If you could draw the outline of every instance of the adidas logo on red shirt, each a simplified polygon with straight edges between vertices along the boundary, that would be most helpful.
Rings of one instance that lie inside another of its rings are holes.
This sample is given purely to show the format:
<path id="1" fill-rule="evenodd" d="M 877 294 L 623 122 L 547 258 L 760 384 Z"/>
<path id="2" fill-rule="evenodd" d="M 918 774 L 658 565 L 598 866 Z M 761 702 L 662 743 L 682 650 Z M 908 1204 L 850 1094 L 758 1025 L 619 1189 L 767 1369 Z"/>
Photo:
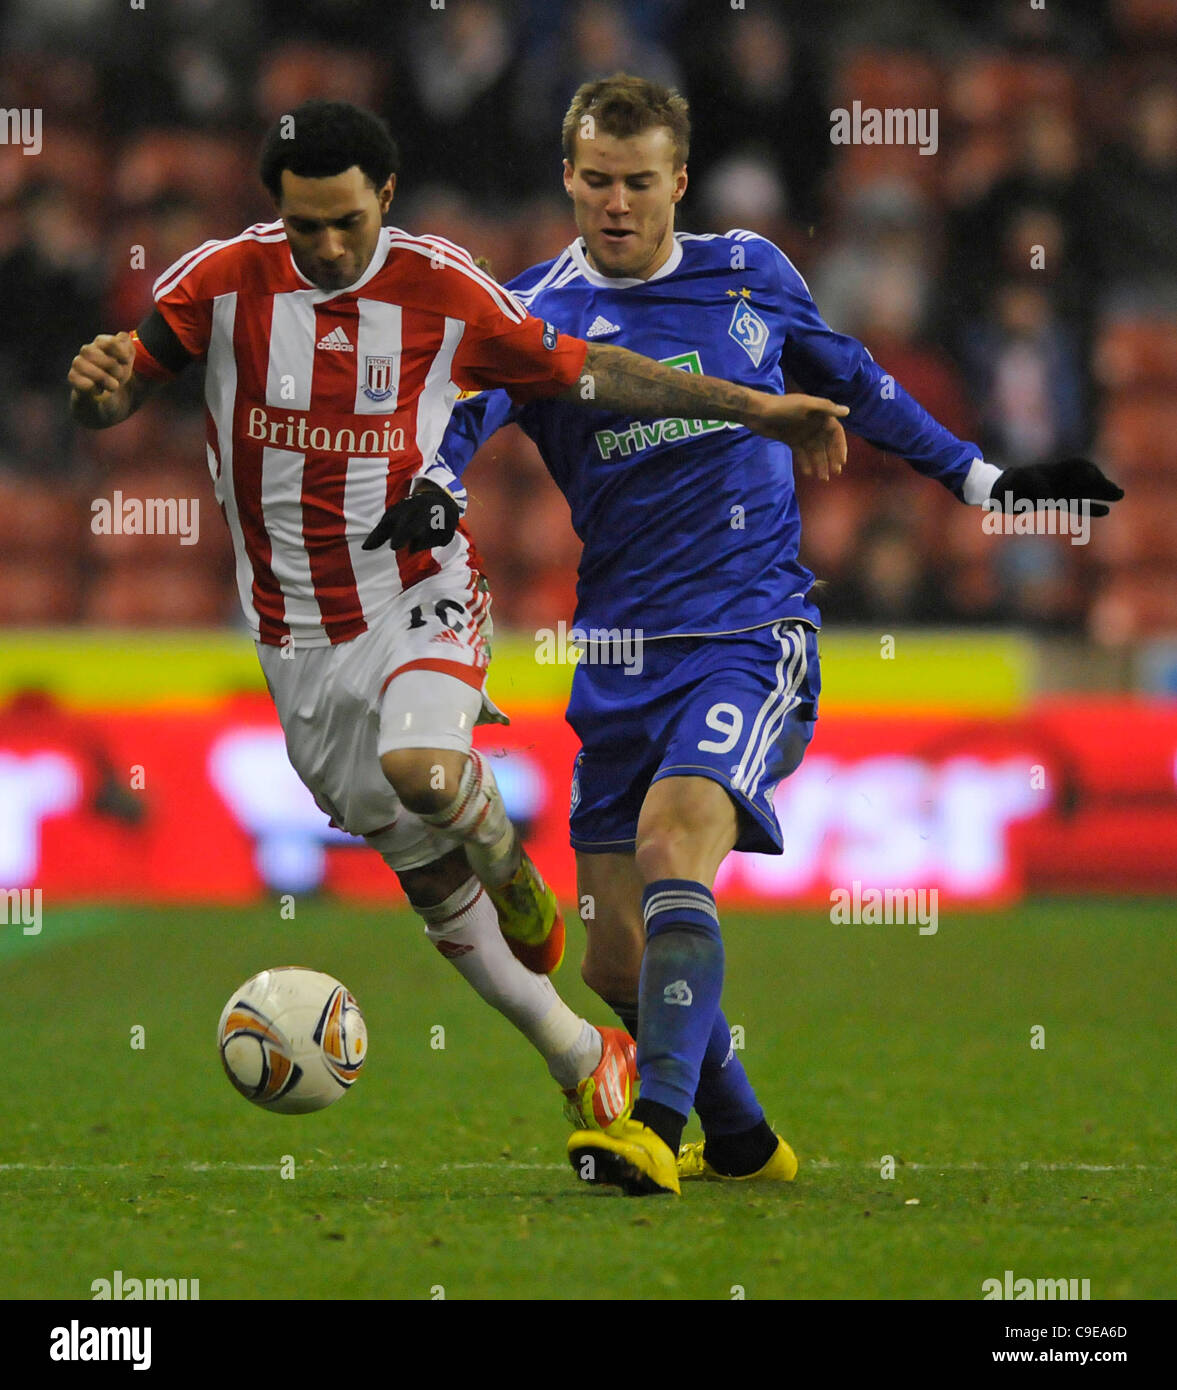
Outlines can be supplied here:
<path id="1" fill-rule="evenodd" d="M 349 341 L 342 327 L 337 326 L 316 343 L 317 349 L 352 352 L 356 351 L 354 345 Z"/>

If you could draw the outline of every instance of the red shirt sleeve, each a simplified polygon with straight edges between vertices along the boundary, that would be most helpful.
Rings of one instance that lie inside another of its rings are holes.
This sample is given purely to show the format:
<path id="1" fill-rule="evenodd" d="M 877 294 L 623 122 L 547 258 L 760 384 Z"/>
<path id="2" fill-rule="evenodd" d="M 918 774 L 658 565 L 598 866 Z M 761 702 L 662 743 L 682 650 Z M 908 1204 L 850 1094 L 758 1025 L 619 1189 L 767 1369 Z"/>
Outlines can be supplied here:
<path id="1" fill-rule="evenodd" d="M 512 399 L 520 403 L 557 395 L 577 383 L 589 348 L 585 341 L 558 332 L 553 326 L 531 315 L 523 302 L 476 265 L 465 250 L 441 238 L 427 236 L 419 239 L 432 248 L 428 270 L 419 262 L 413 266 L 417 291 L 425 290 L 429 306 L 464 321 L 464 330 L 451 364 L 451 379 L 463 390 L 505 389 Z"/>
<path id="2" fill-rule="evenodd" d="M 560 333 L 551 325 L 529 314 L 518 322 L 503 314 L 492 320 L 468 324 L 454 358 L 452 378 L 461 388 L 477 390 L 503 387 L 514 401 L 522 403 L 556 395 L 576 384 L 582 372 L 588 346 L 583 340 Z"/>
<path id="3" fill-rule="evenodd" d="M 203 283 L 209 278 L 210 260 L 189 252 L 162 275 L 156 283 L 154 296 L 155 306 L 191 358 L 202 358 L 206 355 L 211 336 L 213 297 Z"/>
<path id="4" fill-rule="evenodd" d="M 195 297 L 192 286 L 183 281 L 156 300 L 156 306 L 188 353 L 194 358 L 203 358 L 207 352 L 211 335 L 212 313 L 212 300 Z"/>

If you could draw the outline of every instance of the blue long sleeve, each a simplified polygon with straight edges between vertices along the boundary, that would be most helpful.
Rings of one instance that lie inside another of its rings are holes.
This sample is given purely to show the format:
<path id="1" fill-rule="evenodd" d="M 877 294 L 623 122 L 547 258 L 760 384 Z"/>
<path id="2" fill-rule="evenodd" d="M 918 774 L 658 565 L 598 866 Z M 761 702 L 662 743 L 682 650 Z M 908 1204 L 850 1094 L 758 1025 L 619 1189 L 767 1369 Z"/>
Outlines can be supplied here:
<path id="1" fill-rule="evenodd" d="M 937 479 L 964 501 L 964 484 L 975 461 L 983 458 L 981 449 L 974 443 L 961 440 L 934 419 L 893 377 L 883 371 L 863 344 L 853 337 L 835 332 L 823 320 L 801 276 L 783 254 L 778 254 L 782 297 L 789 326 L 781 359 L 784 370 L 806 393 L 824 396 L 851 407 L 844 426 L 880 449 L 899 455 L 920 473 Z"/>

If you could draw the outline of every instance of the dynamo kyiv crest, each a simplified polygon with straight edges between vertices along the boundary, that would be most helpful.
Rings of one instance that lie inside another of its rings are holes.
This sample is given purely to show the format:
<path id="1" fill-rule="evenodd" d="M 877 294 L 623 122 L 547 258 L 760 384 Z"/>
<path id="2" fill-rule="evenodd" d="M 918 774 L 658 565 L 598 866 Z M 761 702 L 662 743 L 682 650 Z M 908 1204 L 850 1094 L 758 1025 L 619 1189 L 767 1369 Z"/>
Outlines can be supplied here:
<path id="1" fill-rule="evenodd" d="M 728 331 L 730 336 L 747 352 L 754 366 L 759 367 L 766 347 L 769 335 L 769 328 L 752 306 L 740 299 L 735 305 Z"/>

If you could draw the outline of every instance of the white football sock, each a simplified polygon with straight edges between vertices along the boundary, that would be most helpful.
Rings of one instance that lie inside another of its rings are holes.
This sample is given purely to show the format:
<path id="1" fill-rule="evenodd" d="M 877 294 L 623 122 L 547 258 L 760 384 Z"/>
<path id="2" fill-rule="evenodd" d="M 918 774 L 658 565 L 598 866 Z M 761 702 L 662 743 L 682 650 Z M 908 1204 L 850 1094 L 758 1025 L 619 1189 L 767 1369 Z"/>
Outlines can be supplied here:
<path id="1" fill-rule="evenodd" d="M 521 845 L 516 831 L 508 817 L 492 771 L 475 749 L 471 748 L 454 799 L 443 810 L 420 815 L 423 821 L 464 841 L 468 860 L 479 879 L 493 887 L 500 887 L 513 877 L 520 864 Z"/>
<path id="2" fill-rule="evenodd" d="M 426 923 L 426 934 L 485 1001 L 511 1021 L 546 1059 L 551 1076 L 565 1089 L 591 1074 L 601 1060 L 601 1038 L 597 1029 L 571 1011 L 557 993 L 549 978 L 527 970 L 513 955 L 501 933 L 495 908 L 478 880 L 472 877 L 439 905 L 414 908 Z"/>

